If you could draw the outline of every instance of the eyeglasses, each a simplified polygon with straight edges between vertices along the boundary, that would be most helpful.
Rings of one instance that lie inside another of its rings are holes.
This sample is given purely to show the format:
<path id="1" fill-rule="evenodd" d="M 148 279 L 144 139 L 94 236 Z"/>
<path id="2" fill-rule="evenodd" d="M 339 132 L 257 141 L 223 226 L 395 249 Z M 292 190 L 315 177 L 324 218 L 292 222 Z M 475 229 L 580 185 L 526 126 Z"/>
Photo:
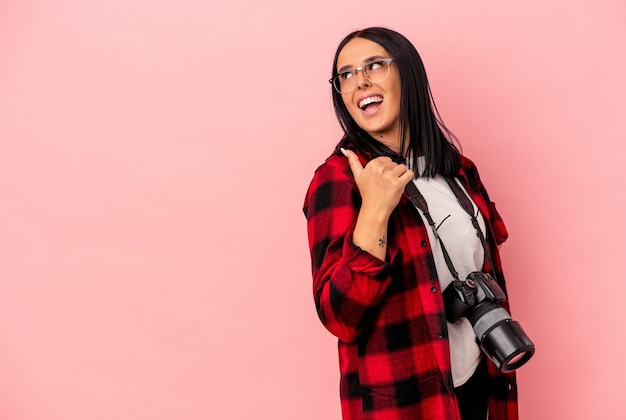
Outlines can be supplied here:
<path id="1" fill-rule="evenodd" d="M 342 71 L 332 78 L 329 81 L 340 94 L 352 92 L 356 87 L 357 83 L 357 79 L 356 75 L 359 70 L 363 71 L 365 78 L 371 82 L 381 82 L 388 78 L 390 73 L 389 69 L 391 64 L 395 60 L 392 58 L 384 58 L 382 59 L 377 59 L 368 63 L 361 67 L 351 70 Z"/>

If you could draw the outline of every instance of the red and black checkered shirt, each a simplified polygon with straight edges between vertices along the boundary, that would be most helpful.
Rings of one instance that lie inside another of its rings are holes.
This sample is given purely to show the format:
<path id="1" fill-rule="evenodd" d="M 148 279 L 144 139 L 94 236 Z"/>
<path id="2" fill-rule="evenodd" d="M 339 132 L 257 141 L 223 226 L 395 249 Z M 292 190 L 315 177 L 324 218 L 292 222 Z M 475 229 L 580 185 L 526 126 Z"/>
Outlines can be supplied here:
<path id="1" fill-rule="evenodd" d="M 386 261 L 382 261 L 354 245 L 351 239 L 361 202 L 361 198 L 346 157 L 335 154 L 317 169 L 307 192 L 303 209 L 308 222 L 308 233 L 312 264 L 314 298 L 320 320 L 331 333 L 338 337 L 340 372 L 340 393 L 343 419 L 358 420 L 375 420 L 460 419 L 451 376 L 451 363 L 444 307 L 437 274 L 425 224 L 405 193 L 389 219 L 388 228 L 388 249 Z M 463 156 L 462 167 L 457 176 L 478 207 L 489 226 L 488 243 L 500 285 L 506 291 L 497 245 L 507 240 L 506 228 L 481 182 L 475 165 Z M 516 381 L 514 373 L 502 374 L 489 361 L 490 385 L 489 420 L 518 420 Z M 363 165 L 368 160 L 360 155 Z M 508 302 L 502 304 L 508 309 Z"/>

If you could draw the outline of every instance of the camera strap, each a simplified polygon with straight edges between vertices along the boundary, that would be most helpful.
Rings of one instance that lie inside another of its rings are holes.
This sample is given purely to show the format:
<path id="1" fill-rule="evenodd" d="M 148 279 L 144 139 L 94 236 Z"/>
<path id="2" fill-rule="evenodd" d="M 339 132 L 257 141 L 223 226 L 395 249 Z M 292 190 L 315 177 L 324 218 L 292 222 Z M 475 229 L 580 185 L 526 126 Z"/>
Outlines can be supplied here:
<path id="1" fill-rule="evenodd" d="M 435 223 L 430 214 L 426 200 L 420 192 L 415 183 L 411 181 L 406 185 L 405 189 L 409 198 L 413 205 L 423 213 L 434 234 L 435 238 L 439 241 L 445 261 L 455 281 L 459 281 L 458 273 L 455 269 L 450 257 L 441 238 L 438 233 Z M 448 184 L 455 195 L 460 205 L 470 217 L 473 225 L 484 249 L 485 255 L 492 270 L 494 279 L 496 279 L 495 267 L 484 236 L 480 228 L 477 217 L 473 210 L 473 206 L 470 199 L 460 187 L 454 179 L 446 178 Z"/>
<path id="2" fill-rule="evenodd" d="M 493 273 L 493 278 L 497 279 L 495 267 L 492 257 L 487 245 L 485 237 L 481 229 L 477 218 L 478 212 L 474 213 L 472 202 L 456 181 L 456 180 L 450 178 L 446 178 L 446 181 L 457 198 L 461 207 L 466 211 L 470 217 L 473 225 L 481 242 L 485 253 L 485 257 L 487 260 Z"/>

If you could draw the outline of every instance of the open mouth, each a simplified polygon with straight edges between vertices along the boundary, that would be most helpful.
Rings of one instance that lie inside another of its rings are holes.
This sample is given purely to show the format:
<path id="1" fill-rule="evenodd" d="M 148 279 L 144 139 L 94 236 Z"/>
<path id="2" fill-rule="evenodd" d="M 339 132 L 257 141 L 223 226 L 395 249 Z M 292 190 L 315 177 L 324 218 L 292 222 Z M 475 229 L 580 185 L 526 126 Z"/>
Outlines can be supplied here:
<path id="1" fill-rule="evenodd" d="M 361 100 L 358 104 L 358 105 L 361 110 L 365 110 L 372 105 L 377 105 L 383 102 L 383 97 L 381 96 L 371 96 Z"/>

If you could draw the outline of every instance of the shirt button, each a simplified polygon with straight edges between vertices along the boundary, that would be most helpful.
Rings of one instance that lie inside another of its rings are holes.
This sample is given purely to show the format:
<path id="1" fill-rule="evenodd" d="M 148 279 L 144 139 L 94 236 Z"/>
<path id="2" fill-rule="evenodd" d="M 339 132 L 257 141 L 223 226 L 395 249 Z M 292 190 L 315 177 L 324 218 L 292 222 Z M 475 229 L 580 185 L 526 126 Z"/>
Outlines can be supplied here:
<path id="1" fill-rule="evenodd" d="M 422 242 L 421 240 L 421 245 L 422 247 L 426 247 L 427 245 L 427 243 L 424 239 Z"/>
<path id="2" fill-rule="evenodd" d="M 444 337 L 444 333 L 443 331 L 439 331 L 438 333 L 438 337 L 441 339 L 445 338 Z"/>
<path id="3" fill-rule="evenodd" d="M 432 288 L 430 289 L 432 293 L 436 293 L 437 291 L 437 287 L 433 286 L 434 287 L 430 287 Z"/>

